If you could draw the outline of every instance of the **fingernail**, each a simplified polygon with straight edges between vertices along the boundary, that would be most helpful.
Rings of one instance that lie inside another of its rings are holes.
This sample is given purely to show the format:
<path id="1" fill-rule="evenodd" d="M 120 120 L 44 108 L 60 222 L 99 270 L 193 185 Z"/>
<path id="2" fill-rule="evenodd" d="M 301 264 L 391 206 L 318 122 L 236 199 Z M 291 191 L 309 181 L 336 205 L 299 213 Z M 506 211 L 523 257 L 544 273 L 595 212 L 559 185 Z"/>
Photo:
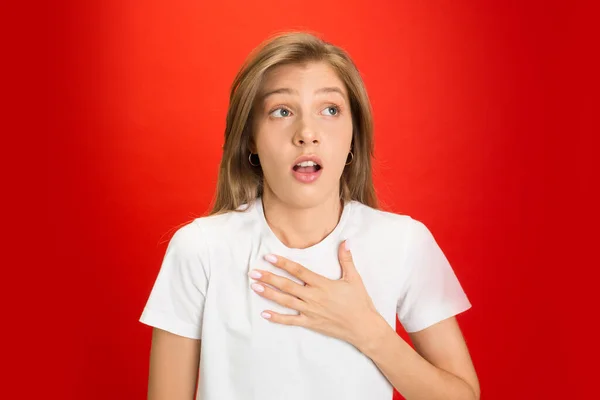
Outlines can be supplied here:
<path id="1" fill-rule="evenodd" d="M 266 260 L 272 263 L 275 263 L 277 260 L 276 256 L 272 255 L 273 254 L 269 254 L 264 256 L 265 260 Z"/>
<path id="2" fill-rule="evenodd" d="M 349 239 L 346 239 L 345 244 L 345 249 L 346 251 L 350 251 L 351 250 L 350 243 Z"/>
<path id="3" fill-rule="evenodd" d="M 271 314 L 266 312 L 262 312 L 261 315 L 263 318 L 267 319 L 271 318 Z"/>
<path id="4" fill-rule="evenodd" d="M 254 282 L 251 286 L 251 288 L 255 291 L 260 293 L 264 292 L 264 287 L 262 285 L 255 283 Z"/>
<path id="5" fill-rule="evenodd" d="M 262 274 L 259 272 L 255 270 L 252 270 L 249 274 L 250 277 L 256 279 L 258 279 L 262 277 Z"/>

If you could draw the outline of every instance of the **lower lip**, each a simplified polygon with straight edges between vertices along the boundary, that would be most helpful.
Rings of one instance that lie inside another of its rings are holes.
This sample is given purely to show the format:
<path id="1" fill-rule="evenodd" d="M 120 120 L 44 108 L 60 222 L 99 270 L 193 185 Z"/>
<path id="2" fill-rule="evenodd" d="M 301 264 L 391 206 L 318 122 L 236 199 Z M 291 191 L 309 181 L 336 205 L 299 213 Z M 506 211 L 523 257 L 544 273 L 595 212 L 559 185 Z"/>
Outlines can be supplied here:
<path id="1" fill-rule="evenodd" d="M 292 170 L 292 172 L 295 178 L 299 181 L 303 183 L 311 183 L 318 179 L 322 171 L 322 168 L 318 170 L 318 171 L 310 173 L 303 173 Z"/>

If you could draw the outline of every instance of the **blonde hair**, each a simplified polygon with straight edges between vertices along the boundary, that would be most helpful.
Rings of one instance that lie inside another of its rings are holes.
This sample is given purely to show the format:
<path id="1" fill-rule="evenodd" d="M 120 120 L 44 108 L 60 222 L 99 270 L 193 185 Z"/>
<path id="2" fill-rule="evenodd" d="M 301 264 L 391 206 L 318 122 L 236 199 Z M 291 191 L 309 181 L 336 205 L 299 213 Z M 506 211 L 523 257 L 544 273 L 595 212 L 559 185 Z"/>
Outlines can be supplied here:
<path id="1" fill-rule="evenodd" d="M 322 61 L 328 63 L 336 72 L 345 85 L 348 93 L 353 123 L 352 144 L 353 160 L 343 171 L 340 182 L 340 198 L 346 201 L 355 200 L 374 208 L 378 206 L 372 179 L 373 135 L 373 127 L 371 105 L 360 74 L 353 62 L 344 50 L 306 32 L 290 32 L 275 36 L 264 42 L 252 52 L 237 74 L 231 87 L 228 113 L 226 118 L 225 139 L 218 177 L 216 193 L 210 215 L 237 210 L 241 205 L 253 203 L 262 193 L 262 169 L 249 164 L 249 159 L 252 137 L 252 110 L 264 76 L 266 72 L 280 65 Z"/>

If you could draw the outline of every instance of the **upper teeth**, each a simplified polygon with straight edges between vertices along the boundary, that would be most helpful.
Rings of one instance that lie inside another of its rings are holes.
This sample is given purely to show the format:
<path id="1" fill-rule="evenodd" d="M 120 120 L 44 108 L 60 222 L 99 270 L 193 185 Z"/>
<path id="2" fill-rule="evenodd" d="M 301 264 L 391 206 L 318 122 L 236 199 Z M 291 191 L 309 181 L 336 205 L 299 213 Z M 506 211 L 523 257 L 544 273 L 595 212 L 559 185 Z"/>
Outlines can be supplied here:
<path id="1" fill-rule="evenodd" d="M 304 167 L 317 166 L 318 164 L 312 161 L 304 161 L 297 164 L 296 165 L 300 167 Z"/>

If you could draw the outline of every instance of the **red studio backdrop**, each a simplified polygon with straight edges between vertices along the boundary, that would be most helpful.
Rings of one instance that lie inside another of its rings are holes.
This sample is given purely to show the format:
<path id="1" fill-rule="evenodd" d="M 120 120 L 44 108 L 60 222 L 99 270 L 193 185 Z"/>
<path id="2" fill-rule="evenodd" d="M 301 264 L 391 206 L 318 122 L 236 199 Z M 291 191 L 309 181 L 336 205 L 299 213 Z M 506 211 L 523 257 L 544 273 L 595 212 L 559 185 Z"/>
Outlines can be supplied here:
<path id="1" fill-rule="evenodd" d="M 168 0 L 164 1 L 109 1 L 64 3 L 54 9 L 49 79 L 53 99 L 49 104 L 52 138 L 47 149 L 53 160 L 45 168 L 49 178 L 48 211 L 52 264 L 39 273 L 45 278 L 42 311 L 33 323 L 46 328 L 28 331 L 44 351 L 28 359 L 17 347 L 7 350 L 13 358 L 10 398 L 107 399 L 145 399 L 151 329 L 138 322 L 172 233 L 181 224 L 206 213 L 215 189 L 230 84 L 249 51 L 272 34 L 288 30 L 309 30 L 348 50 L 361 71 L 374 108 L 376 144 L 375 183 L 385 209 L 421 219 L 431 230 L 453 266 L 474 306 L 459 319 L 481 381 L 483 399 L 536 399 L 589 398 L 591 371 L 585 364 L 597 347 L 586 308 L 592 303 L 593 280 L 587 273 L 594 263 L 590 229 L 595 194 L 593 149 L 579 134 L 592 129 L 591 84 L 594 69 L 591 14 L 576 3 L 355 0 L 340 2 L 306 0 L 302 2 Z"/>

